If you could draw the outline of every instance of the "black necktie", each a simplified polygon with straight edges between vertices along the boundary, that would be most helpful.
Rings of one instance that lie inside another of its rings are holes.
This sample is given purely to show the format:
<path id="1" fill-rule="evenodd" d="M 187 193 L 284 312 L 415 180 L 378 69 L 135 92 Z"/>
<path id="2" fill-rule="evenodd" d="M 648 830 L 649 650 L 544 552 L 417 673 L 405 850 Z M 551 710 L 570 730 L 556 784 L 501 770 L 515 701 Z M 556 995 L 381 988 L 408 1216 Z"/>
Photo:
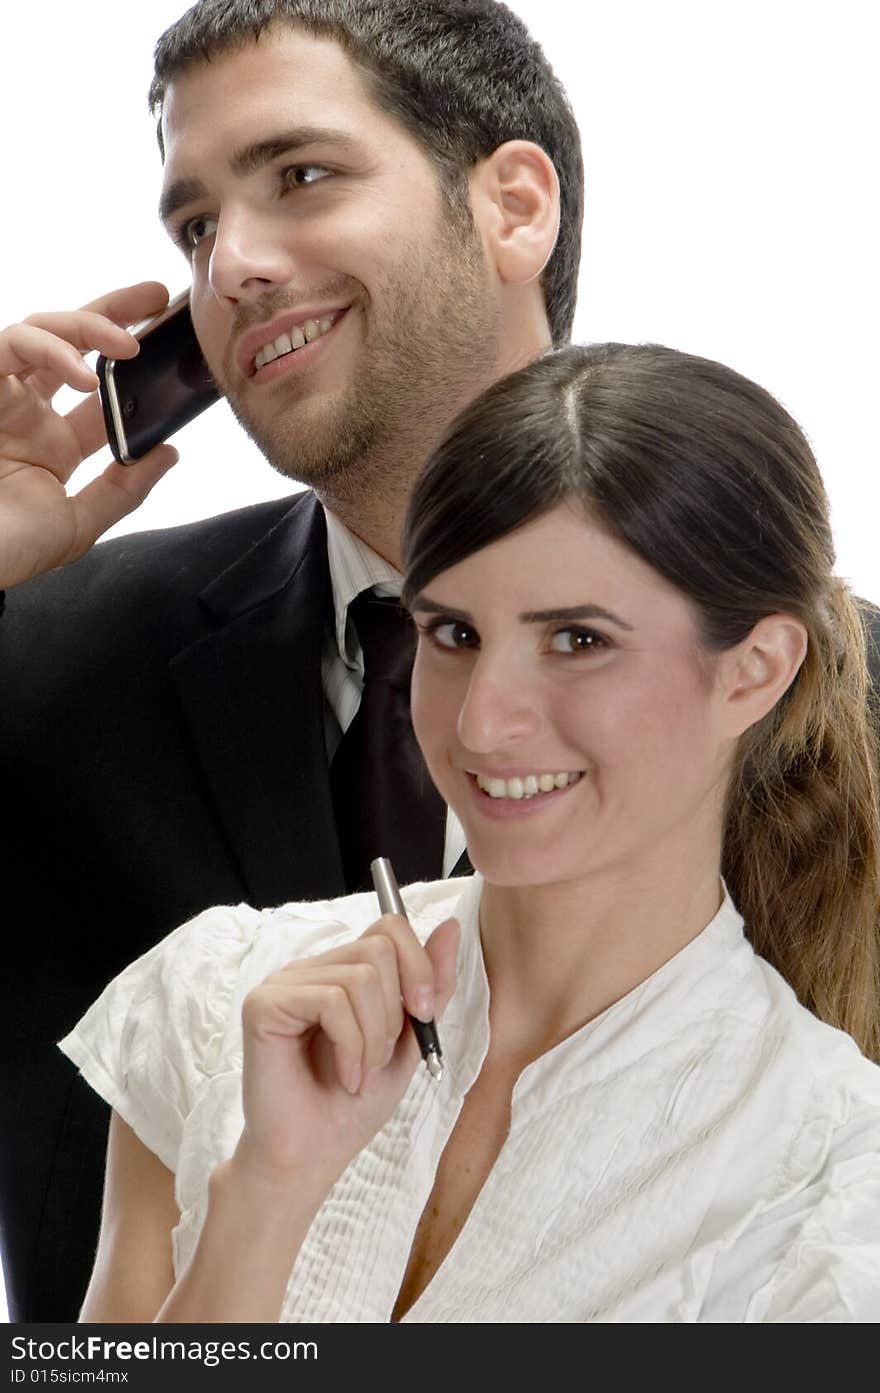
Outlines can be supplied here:
<path id="1" fill-rule="evenodd" d="M 446 808 L 431 781 L 411 726 L 409 687 L 415 644 L 414 625 L 395 598 L 380 598 L 368 590 L 357 597 L 349 608 L 364 654 L 364 683 L 360 705 L 341 741 L 330 768 L 335 817 L 348 892 L 373 889 L 369 863 L 378 856 L 389 857 L 399 883 L 439 878 L 442 874 Z"/>

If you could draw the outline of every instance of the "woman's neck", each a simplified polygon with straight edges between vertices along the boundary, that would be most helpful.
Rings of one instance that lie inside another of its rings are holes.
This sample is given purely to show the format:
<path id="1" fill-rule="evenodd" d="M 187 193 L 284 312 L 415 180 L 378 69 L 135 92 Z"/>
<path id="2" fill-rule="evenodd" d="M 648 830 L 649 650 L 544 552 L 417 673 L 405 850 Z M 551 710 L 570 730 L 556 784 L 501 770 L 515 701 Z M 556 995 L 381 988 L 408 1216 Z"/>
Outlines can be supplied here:
<path id="1" fill-rule="evenodd" d="M 720 849 L 699 858 L 682 857 L 675 865 L 661 848 L 638 867 L 630 864 L 565 883 L 518 887 L 484 884 L 480 912 L 481 941 L 490 989 L 493 1048 L 527 1058 L 541 1055 L 630 992 L 696 937 L 715 915 L 721 905 Z"/>

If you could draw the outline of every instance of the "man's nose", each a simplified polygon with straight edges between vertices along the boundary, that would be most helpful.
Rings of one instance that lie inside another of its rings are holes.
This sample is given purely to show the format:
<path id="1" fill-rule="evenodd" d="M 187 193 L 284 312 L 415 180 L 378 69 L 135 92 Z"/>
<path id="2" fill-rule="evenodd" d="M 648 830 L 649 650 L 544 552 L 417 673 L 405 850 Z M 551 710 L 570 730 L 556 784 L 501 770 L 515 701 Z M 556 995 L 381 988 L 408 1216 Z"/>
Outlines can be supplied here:
<path id="1" fill-rule="evenodd" d="M 473 666 L 465 698 L 459 713 L 457 728 L 462 745 L 475 753 L 504 755 L 512 747 L 534 735 L 542 725 L 540 694 L 536 683 L 517 662 L 490 658 L 482 653 Z"/>
<path id="2" fill-rule="evenodd" d="M 242 211 L 224 212 L 218 221 L 209 263 L 209 283 L 218 297 L 236 301 L 258 297 L 268 290 L 289 284 L 294 278 L 294 258 L 289 247 L 285 246 L 276 229 L 265 222 Z"/>

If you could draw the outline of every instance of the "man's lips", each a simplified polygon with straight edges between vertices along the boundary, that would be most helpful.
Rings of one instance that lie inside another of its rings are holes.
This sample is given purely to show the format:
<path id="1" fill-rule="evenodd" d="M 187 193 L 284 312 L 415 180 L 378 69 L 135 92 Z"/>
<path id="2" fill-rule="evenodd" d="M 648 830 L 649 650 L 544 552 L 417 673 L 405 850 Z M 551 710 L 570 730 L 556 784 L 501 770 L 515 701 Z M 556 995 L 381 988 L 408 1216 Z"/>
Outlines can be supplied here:
<path id="1" fill-rule="evenodd" d="M 350 306 L 344 305 L 309 307 L 288 311 L 246 333 L 239 342 L 236 352 L 236 359 L 241 376 L 248 378 L 254 375 L 255 370 L 254 361 L 256 353 L 263 347 L 283 334 L 289 334 L 294 327 L 302 327 L 307 321 L 328 319 L 335 323 Z"/>

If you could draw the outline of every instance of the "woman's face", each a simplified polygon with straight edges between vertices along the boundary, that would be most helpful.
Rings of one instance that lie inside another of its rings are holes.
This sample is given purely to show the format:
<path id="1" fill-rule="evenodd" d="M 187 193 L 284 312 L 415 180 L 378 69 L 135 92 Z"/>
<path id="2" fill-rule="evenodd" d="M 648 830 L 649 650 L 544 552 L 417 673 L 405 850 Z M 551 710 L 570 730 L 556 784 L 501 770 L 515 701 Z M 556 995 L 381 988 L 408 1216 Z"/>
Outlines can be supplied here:
<path id="1" fill-rule="evenodd" d="M 699 646 L 692 607 L 678 590 L 576 507 L 561 506 L 433 578 L 413 607 L 420 635 L 413 679 L 413 721 L 433 779 L 463 823 L 472 863 L 496 884 L 529 885 L 571 880 L 604 868 L 626 870 L 637 859 L 687 850 L 720 833 L 723 793 L 734 743 L 725 726 L 725 705 L 711 656 Z"/>

